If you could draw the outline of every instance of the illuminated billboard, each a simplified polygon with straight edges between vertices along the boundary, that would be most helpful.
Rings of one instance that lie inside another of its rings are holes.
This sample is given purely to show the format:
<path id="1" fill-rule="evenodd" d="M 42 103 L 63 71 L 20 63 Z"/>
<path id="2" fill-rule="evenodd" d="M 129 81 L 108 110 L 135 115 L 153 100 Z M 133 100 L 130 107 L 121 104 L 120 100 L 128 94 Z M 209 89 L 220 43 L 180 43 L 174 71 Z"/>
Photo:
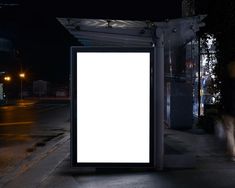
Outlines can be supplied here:
<path id="1" fill-rule="evenodd" d="M 72 111 L 72 154 L 71 152 L 73 166 L 102 167 L 131 167 L 152 166 L 152 107 L 151 103 L 152 93 L 152 62 L 153 56 L 151 48 L 99 48 L 73 47 L 71 51 L 71 69 L 72 75 L 71 84 L 72 104 L 71 102 Z"/>

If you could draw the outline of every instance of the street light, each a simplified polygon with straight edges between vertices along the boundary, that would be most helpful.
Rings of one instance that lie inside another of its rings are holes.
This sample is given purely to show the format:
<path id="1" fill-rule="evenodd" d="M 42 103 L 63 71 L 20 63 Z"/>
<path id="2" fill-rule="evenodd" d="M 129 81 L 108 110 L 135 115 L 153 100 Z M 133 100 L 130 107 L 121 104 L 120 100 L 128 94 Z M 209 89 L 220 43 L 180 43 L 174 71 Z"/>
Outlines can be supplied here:
<path id="1" fill-rule="evenodd" d="M 25 73 L 20 73 L 19 75 L 21 82 L 21 101 L 22 99 L 22 81 L 25 77 Z"/>
<path id="2" fill-rule="evenodd" d="M 4 79 L 6 81 L 11 81 L 11 77 L 9 76 L 5 76 Z"/>
<path id="3" fill-rule="evenodd" d="M 18 75 L 22 78 L 25 78 L 25 73 L 21 73 Z"/>

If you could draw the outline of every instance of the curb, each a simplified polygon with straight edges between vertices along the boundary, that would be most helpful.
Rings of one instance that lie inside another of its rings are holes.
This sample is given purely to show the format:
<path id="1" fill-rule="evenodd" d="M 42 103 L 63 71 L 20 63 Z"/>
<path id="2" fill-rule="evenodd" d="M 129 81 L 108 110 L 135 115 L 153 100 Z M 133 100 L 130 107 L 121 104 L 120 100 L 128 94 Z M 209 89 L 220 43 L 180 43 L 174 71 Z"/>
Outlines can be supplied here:
<path id="1" fill-rule="evenodd" d="M 16 187 L 20 185 L 20 186 L 25 188 L 28 187 L 35 187 L 40 184 L 47 179 L 50 175 L 63 161 L 69 154 L 68 150 L 70 142 L 70 134 L 66 134 L 66 135 L 58 141 L 53 142 L 48 145 L 44 152 L 39 153 L 35 153 L 33 158 L 31 159 L 26 159 L 24 163 L 18 167 L 15 171 L 7 174 L 2 178 L 1 182 L 0 187 Z"/>

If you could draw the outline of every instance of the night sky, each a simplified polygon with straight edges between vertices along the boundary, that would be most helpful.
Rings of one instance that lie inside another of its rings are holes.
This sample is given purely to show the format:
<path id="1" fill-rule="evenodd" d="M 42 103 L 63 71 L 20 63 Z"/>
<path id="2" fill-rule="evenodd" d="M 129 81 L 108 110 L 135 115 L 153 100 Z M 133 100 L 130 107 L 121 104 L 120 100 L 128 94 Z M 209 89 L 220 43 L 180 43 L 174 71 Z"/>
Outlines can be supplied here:
<path id="1" fill-rule="evenodd" d="M 162 21 L 166 19 L 177 18 L 181 16 L 181 0 L 177 0 L 173 1 L 169 0 L 161 1 L 155 1 L 158 6 L 154 6 L 151 4 L 144 4 L 143 1 L 136 1 L 135 4 L 126 4 L 125 1 L 110 1 L 110 3 L 98 1 L 85 1 L 81 3 L 61 0 L 56 2 L 44 1 L 29 1 L 25 2 L 13 1 L 6 1 L 4 2 L 18 4 L 18 6 L 12 6 L 2 7 L 0 10 L 0 33 L 1 37 L 6 37 L 11 39 L 19 53 L 15 59 L 11 59 L 10 62 L 1 62 L 1 68 L 6 70 L 17 69 L 21 63 L 23 67 L 33 80 L 41 79 L 56 83 L 68 83 L 69 75 L 69 47 L 73 45 L 80 45 L 63 27 L 56 19 L 56 17 L 72 17 L 83 18 L 106 19 L 119 19 L 142 20 Z M 91 6 L 96 7 L 95 11 L 91 10 Z"/>

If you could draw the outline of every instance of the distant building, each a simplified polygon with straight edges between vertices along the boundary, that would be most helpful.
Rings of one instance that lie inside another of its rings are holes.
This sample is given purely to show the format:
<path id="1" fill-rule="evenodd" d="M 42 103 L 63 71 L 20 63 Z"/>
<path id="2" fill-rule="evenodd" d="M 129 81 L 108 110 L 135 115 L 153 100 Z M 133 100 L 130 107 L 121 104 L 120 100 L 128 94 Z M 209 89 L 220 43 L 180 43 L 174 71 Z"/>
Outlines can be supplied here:
<path id="1" fill-rule="evenodd" d="M 34 81 L 33 84 L 33 95 L 36 96 L 41 97 L 45 96 L 44 97 L 48 95 L 49 89 L 49 83 L 46 81 L 40 80 L 36 80 L 38 81 Z"/>
<path id="2" fill-rule="evenodd" d="M 62 90 L 57 90 L 56 93 L 56 97 L 67 97 L 68 95 L 67 91 L 64 89 L 60 89 Z"/>
<path id="3" fill-rule="evenodd" d="M 0 83 L 0 101 L 4 99 L 3 85 L 4 84 Z"/>

